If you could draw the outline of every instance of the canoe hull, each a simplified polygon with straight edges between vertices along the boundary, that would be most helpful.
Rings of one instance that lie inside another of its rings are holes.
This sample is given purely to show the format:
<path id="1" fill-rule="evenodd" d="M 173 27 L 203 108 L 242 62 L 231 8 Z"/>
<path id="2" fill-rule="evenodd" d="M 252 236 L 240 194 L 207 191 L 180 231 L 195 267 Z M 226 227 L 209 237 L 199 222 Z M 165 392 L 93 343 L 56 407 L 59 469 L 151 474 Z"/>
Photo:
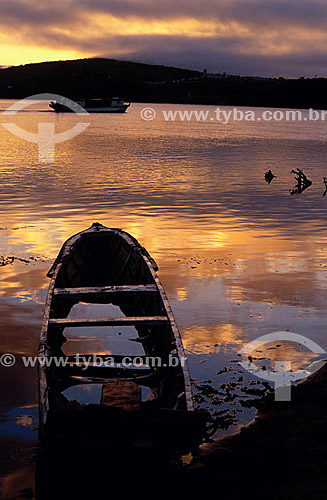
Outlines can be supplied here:
<path id="1" fill-rule="evenodd" d="M 156 272 L 158 266 L 145 249 L 129 234 L 119 229 L 111 229 L 94 223 L 89 229 L 74 236 L 65 242 L 48 275 L 51 279 L 46 299 L 39 350 L 39 384 L 40 438 L 55 440 L 67 429 L 65 436 L 81 436 L 83 429 L 98 430 L 95 421 L 116 422 L 114 428 L 119 429 L 117 422 L 128 422 L 129 429 L 148 429 L 148 441 L 155 447 L 175 448 L 180 452 L 193 445 L 197 431 L 193 428 L 192 432 L 185 422 L 198 419 L 194 411 L 189 370 L 180 334 L 168 300 Z M 125 326 L 133 325 L 137 332 L 137 342 L 143 347 L 144 357 L 161 359 L 161 366 L 142 366 L 142 370 L 121 367 L 121 356 L 113 355 L 113 359 L 119 366 L 98 366 L 93 363 L 84 370 L 84 366 L 77 366 L 75 357 L 64 355 L 63 346 L 66 341 L 65 328 L 72 328 Z M 119 307 L 123 315 L 116 318 L 70 318 L 70 311 L 81 301 L 91 304 L 111 304 Z M 65 390 L 76 384 L 102 384 L 102 395 L 100 404 L 82 404 L 65 399 Z M 49 359 L 62 358 L 69 360 L 65 367 L 58 367 L 52 363 L 49 367 Z M 144 401 L 138 400 L 141 387 L 146 387 L 152 396 Z M 113 435 L 104 425 L 100 435 Z M 148 424 L 140 426 L 141 421 Z"/>

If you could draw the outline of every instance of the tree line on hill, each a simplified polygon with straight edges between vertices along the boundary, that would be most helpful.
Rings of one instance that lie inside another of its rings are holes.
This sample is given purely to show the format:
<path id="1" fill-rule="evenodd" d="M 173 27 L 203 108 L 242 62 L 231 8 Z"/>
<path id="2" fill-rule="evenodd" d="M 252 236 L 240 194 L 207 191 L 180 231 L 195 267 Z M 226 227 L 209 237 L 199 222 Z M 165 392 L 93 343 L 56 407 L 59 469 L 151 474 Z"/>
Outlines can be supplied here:
<path id="1" fill-rule="evenodd" d="M 76 100 L 83 98 L 121 97 L 130 102 L 141 102 L 249 106 L 326 109 L 327 78 L 304 79 L 267 78 L 263 79 L 226 75 L 220 75 L 215 78 L 203 72 L 171 67 L 100 58 L 70 61 L 62 61 L 31 64 L 0 69 L 0 98 L 17 99 L 40 93 L 54 93 Z"/>

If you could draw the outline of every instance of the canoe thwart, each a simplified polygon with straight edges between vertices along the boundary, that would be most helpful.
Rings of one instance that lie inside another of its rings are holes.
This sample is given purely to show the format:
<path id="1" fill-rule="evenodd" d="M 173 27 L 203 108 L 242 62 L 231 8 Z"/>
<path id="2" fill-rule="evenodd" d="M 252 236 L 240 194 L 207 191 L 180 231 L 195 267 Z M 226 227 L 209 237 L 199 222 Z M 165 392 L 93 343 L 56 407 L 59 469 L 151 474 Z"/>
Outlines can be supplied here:
<path id="1" fill-rule="evenodd" d="M 152 325 L 169 324 L 169 319 L 165 316 L 139 316 L 135 317 L 120 317 L 98 318 L 54 318 L 49 320 L 49 326 L 68 327 L 82 327 L 105 326 L 124 326 L 147 325 Z"/>
<path id="2" fill-rule="evenodd" d="M 137 368 L 133 367 L 111 366 L 98 366 L 94 365 L 86 366 L 73 364 L 69 364 L 64 368 L 62 368 L 66 375 L 72 376 L 93 377 L 101 377 L 109 379 L 117 379 L 121 378 L 126 379 L 132 379 L 152 375 L 154 373 L 152 369 L 148 367 Z"/>
<path id="3" fill-rule="evenodd" d="M 150 284 L 146 285 L 133 285 L 93 287 L 60 288 L 54 288 L 54 296 L 59 297 L 85 298 L 86 299 L 89 297 L 99 296 L 103 297 L 107 295 L 120 294 L 158 293 L 156 285 Z"/>

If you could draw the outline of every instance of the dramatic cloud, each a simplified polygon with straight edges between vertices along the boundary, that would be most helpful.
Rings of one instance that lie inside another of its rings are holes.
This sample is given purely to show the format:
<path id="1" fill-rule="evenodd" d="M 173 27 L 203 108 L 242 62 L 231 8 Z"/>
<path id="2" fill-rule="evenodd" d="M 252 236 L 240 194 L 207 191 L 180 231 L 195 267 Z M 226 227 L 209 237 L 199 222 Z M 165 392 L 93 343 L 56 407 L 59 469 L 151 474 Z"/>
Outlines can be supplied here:
<path id="1" fill-rule="evenodd" d="M 198 69 L 205 67 L 211 72 L 224 71 L 230 73 L 297 76 L 318 74 L 327 75 L 327 4 L 325 0 L 206 0 L 164 0 L 157 2 L 146 0 L 62 0 L 49 4 L 41 4 L 35 0 L 3 0 L 0 6 L 0 64 L 14 64 L 38 60 L 86 57 L 101 55 L 124 58 L 148 62 L 156 62 Z"/>

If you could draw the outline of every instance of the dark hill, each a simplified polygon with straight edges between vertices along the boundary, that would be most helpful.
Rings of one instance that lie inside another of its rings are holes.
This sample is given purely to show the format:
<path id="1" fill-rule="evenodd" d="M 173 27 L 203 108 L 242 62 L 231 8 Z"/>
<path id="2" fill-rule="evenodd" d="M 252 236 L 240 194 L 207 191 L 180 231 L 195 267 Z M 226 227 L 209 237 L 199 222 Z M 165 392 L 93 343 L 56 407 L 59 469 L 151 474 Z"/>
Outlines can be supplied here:
<path id="1" fill-rule="evenodd" d="M 0 69 L 0 98 L 21 98 L 40 93 L 56 93 L 75 100 L 81 98 L 119 96 L 130 102 L 150 102 L 228 105 L 326 109 L 327 78 L 308 79 L 261 78 L 224 75 L 203 75 L 201 72 L 159 65 L 154 65 L 100 58 L 69 61 L 44 62 Z"/>
<path id="2" fill-rule="evenodd" d="M 32 64 L 0 69 L 0 97 L 25 97 L 42 92 L 55 93 L 74 99 L 85 97 L 103 97 L 117 95 L 134 101 L 136 97 L 146 96 L 147 92 L 145 90 L 146 82 L 160 82 L 164 80 L 172 81 L 178 79 L 200 76 L 199 72 L 170 67 L 99 58 L 81 60 L 48 62 Z"/>

